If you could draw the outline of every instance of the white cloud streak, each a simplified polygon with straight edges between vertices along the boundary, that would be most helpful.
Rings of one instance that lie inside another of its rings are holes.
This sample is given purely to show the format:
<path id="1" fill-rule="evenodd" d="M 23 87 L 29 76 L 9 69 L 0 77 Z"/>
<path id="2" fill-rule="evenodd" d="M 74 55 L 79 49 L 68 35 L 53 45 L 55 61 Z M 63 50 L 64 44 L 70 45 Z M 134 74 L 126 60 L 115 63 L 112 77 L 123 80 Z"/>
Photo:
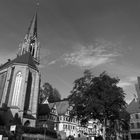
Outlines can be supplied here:
<path id="1" fill-rule="evenodd" d="M 126 88 L 129 86 L 133 86 L 137 79 L 136 76 L 130 76 L 132 77 L 128 77 L 124 80 L 121 80 L 118 84 L 119 87 Z"/>
<path id="2" fill-rule="evenodd" d="M 69 54 L 65 54 L 63 57 L 65 62 L 66 62 L 67 66 L 68 64 L 73 65 L 74 65 L 78 66 L 83 67 L 93 68 L 102 64 L 108 63 L 113 61 L 115 57 L 119 55 L 117 52 L 112 52 L 108 50 L 103 46 L 95 47 L 92 46 L 88 47 L 80 47 L 82 48 L 78 51 L 76 51 L 74 52 Z"/>
<path id="3" fill-rule="evenodd" d="M 131 86 L 133 84 L 130 82 L 120 81 L 117 86 L 124 88 L 125 87 Z"/>
<path id="4" fill-rule="evenodd" d="M 54 60 L 50 62 L 49 61 L 48 65 L 52 65 L 56 63 L 57 61 L 58 60 Z"/>

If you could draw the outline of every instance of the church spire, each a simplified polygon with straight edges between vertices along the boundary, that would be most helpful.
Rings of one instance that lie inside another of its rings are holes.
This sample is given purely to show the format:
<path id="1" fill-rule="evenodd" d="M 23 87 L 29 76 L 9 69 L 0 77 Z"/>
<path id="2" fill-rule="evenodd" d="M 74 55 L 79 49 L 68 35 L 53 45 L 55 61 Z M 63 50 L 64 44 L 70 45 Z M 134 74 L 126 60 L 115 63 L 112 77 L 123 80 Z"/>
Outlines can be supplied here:
<path id="1" fill-rule="evenodd" d="M 27 39 L 32 38 L 37 38 L 37 13 L 35 13 L 35 14 L 31 21 L 30 25 L 28 29 L 28 31 L 26 35 L 27 35 Z M 25 35 L 25 37 L 26 37 L 26 36 Z"/>
<path id="2" fill-rule="evenodd" d="M 26 34 L 23 42 L 20 44 L 19 49 L 18 55 L 22 55 L 28 52 L 31 54 L 34 59 L 34 60 L 38 65 L 39 63 L 39 45 L 37 35 L 37 12 L 36 12 L 31 21 L 30 25 Z"/>

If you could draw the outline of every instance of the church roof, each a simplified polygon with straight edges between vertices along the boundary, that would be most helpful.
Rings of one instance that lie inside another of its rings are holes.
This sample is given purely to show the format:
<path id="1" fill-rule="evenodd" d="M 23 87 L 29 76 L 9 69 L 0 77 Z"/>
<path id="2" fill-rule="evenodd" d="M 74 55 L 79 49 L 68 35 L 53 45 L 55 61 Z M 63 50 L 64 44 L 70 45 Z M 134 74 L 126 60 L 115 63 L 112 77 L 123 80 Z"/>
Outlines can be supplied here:
<path id="1" fill-rule="evenodd" d="M 36 66 L 34 61 L 30 53 L 28 52 L 20 56 L 17 56 L 15 59 L 11 60 L 0 66 L 0 70 L 6 68 L 7 68 L 12 65 L 15 64 L 28 64 L 26 65 L 30 66 L 35 69 L 38 70 L 37 66 Z"/>
<path id="2" fill-rule="evenodd" d="M 140 100 L 136 99 L 138 100 L 134 99 L 133 99 L 129 105 L 127 107 L 127 111 L 131 114 L 136 113 L 140 113 Z"/>

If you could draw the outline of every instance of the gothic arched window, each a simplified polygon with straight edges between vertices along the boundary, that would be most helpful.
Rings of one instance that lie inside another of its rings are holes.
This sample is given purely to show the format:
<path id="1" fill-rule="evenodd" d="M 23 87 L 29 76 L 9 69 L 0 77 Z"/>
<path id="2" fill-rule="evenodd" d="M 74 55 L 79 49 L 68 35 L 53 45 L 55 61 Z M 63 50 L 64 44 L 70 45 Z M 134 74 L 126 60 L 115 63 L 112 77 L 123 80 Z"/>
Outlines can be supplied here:
<path id="1" fill-rule="evenodd" d="M 12 104 L 10 105 L 14 106 L 18 106 L 18 104 L 20 92 L 22 79 L 22 73 L 20 72 L 18 72 L 15 79 L 14 92 L 13 90 Z"/>

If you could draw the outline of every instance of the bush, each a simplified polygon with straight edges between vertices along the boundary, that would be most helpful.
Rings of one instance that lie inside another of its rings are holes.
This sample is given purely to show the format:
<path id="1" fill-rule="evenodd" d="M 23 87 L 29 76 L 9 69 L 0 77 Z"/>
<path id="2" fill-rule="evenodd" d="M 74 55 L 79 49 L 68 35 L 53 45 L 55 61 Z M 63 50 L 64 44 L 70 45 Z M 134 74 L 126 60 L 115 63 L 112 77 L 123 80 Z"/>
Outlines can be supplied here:
<path id="1" fill-rule="evenodd" d="M 42 135 L 46 134 L 46 136 L 51 136 L 49 137 L 57 138 L 57 134 L 56 131 L 47 129 L 48 128 L 41 128 L 43 127 L 39 128 L 29 127 L 22 126 L 18 126 L 17 129 L 17 130 L 21 129 L 24 133 L 31 134 L 44 134 Z"/>

